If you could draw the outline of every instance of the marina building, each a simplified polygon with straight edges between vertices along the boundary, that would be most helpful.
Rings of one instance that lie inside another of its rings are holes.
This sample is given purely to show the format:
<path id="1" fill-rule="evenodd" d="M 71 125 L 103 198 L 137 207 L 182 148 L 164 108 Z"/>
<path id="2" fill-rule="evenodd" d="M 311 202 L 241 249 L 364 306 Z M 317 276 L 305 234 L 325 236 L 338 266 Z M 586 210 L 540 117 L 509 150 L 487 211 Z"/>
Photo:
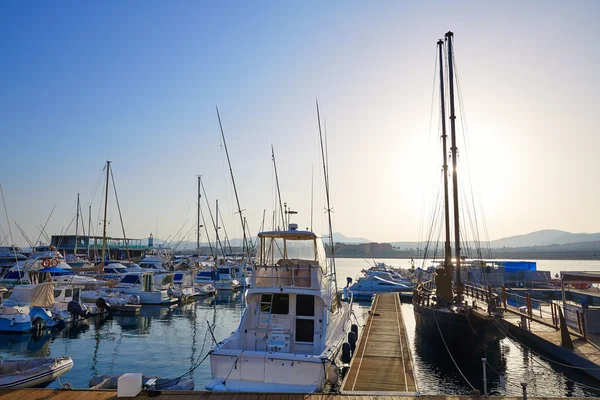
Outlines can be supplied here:
<path id="1" fill-rule="evenodd" d="M 80 256 L 86 256 L 91 260 L 101 257 L 103 242 L 103 237 L 99 236 L 52 235 L 51 240 L 51 244 L 65 256 L 69 254 L 76 254 Z M 106 237 L 106 250 L 108 254 L 108 258 L 118 260 L 127 258 L 127 250 L 129 248 L 130 258 L 140 258 L 145 254 L 149 247 L 145 243 L 147 239 L 118 238 Z"/>

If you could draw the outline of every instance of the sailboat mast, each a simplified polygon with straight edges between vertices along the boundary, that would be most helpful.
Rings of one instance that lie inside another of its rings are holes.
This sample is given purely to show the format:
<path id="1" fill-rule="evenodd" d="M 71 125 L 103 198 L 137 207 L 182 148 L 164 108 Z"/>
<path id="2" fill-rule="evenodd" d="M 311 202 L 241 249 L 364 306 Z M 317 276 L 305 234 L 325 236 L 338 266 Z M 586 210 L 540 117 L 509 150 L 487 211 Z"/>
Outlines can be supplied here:
<path id="1" fill-rule="evenodd" d="M 79 214 L 80 200 L 80 196 L 78 192 L 77 197 L 77 202 L 76 221 L 76 228 L 75 237 L 74 256 L 76 257 L 77 252 L 78 238 L 78 228 Z"/>
<path id="2" fill-rule="evenodd" d="M 107 209 L 108 195 L 109 187 L 110 161 L 107 161 L 107 165 L 105 195 L 104 213 L 103 228 L 103 236 L 102 255 L 101 268 L 102 266 L 101 274 L 103 277 L 104 273 L 105 260 L 106 250 L 106 229 Z"/>
<path id="3" fill-rule="evenodd" d="M 243 237 L 243 246 L 244 252 L 249 251 L 247 241 L 246 231 L 243 217 L 236 186 L 234 177 L 227 146 L 218 107 L 216 107 L 216 110 L 218 118 L 220 129 L 227 158 L 229 168 L 233 186 L 237 204 L 238 212 L 240 218 L 240 222 L 242 227 Z"/>
<path id="4" fill-rule="evenodd" d="M 88 234 L 87 253 L 88 259 L 90 259 L 90 250 L 91 230 L 91 203 L 88 208 Z M 95 240 L 94 242 L 94 262 L 95 260 L 96 255 L 95 246 Z"/>
<path id="5" fill-rule="evenodd" d="M 460 234 L 459 215 L 458 192 L 457 163 L 456 129 L 455 124 L 456 120 L 454 98 L 454 84 L 453 61 L 452 41 L 453 35 L 452 31 L 445 34 L 448 43 L 447 52 L 448 60 L 449 98 L 450 112 L 451 134 L 452 173 L 453 189 L 454 230 L 455 244 L 456 272 L 456 276 L 455 280 L 457 293 L 460 301 L 460 296 L 462 293 L 461 268 Z"/>
<path id="6" fill-rule="evenodd" d="M 196 178 L 198 178 L 197 199 L 197 246 L 196 248 L 199 253 L 200 247 L 200 226 L 201 228 L 200 219 L 200 215 L 201 193 L 201 175 L 200 175 Z"/>
<path id="7" fill-rule="evenodd" d="M 271 143 L 272 154 L 272 158 L 275 176 L 279 203 L 280 213 L 281 211 L 282 224 L 285 225 L 281 228 L 284 230 L 288 229 L 287 228 L 284 215 L 281 198 L 280 189 L 277 170 L 275 157 L 274 152 L 273 146 Z"/>
<path id="8" fill-rule="evenodd" d="M 445 262 L 444 267 L 448 273 L 448 277 L 452 269 L 451 257 L 452 257 L 451 251 L 450 222 L 449 194 L 448 181 L 447 142 L 445 104 L 444 77 L 443 48 L 443 41 L 439 40 L 437 43 L 439 51 L 440 71 L 440 93 L 441 113 L 442 135 L 444 188 L 445 238 Z"/>

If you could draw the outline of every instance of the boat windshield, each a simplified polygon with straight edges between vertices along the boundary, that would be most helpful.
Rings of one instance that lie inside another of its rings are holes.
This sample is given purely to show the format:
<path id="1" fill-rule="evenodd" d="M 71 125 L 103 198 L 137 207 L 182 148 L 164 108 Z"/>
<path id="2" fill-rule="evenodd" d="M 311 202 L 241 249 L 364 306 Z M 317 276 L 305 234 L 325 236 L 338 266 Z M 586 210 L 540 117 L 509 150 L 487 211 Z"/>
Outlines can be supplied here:
<path id="1" fill-rule="evenodd" d="M 264 237 L 261 238 L 259 264 L 264 265 L 275 265 L 280 259 L 298 259 L 312 261 L 318 261 L 318 253 L 315 239 L 301 240 L 293 240 L 281 238 Z"/>

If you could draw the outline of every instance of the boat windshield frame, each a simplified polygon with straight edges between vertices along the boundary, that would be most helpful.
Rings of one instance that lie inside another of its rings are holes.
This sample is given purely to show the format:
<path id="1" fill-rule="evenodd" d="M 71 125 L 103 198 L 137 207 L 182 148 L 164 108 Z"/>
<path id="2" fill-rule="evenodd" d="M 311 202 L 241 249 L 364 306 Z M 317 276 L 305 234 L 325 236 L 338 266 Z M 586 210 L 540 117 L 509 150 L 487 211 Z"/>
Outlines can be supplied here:
<path id="1" fill-rule="evenodd" d="M 256 265 L 276 265 L 278 260 L 295 259 L 318 262 L 323 268 L 325 260 L 325 254 L 323 246 L 319 246 L 320 237 L 313 232 L 305 231 L 274 231 L 270 232 L 261 232 L 258 236 L 259 240 L 256 257 Z M 310 245 L 303 246 L 298 242 L 303 242 L 310 243 Z"/>

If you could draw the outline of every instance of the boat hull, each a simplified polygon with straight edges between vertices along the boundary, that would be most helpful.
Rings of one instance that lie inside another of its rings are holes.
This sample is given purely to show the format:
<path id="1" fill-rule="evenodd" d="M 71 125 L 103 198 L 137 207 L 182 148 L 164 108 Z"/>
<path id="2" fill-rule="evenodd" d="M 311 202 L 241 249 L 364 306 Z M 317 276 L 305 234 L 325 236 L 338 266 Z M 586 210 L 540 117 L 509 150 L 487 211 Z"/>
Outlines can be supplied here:
<path id="1" fill-rule="evenodd" d="M 501 335 L 497 328 L 493 317 L 482 317 L 471 312 L 470 310 L 464 313 L 451 312 L 447 310 L 439 309 L 435 309 L 417 304 L 413 304 L 416 328 L 421 334 L 432 337 L 438 338 L 442 335 L 446 343 L 459 343 L 464 344 L 466 338 L 470 343 L 485 344 L 492 343 L 501 339 Z"/>
<path id="2" fill-rule="evenodd" d="M 48 384 L 59 376 L 69 371 L 73 366 L 73 360 L 69 357 L 61 357 L 54 359 L 26 361 L 28 360 L 14 360 L 4 361 L 0 363 L 0 371 L 6 372 L 0 375 L 0 389 L 10 389 L 40 387 L 46 386 Z M 8 371 L 14 370 L 17 365 L 20 367 L 12 373 Z"/>
<path id="3" fill-rule="evenodd" d="M 9 319 L 0 317 L 0 333 L 26 333 L 32 330 L 32 325 L 31 321 L 28 317 L 26 318 L 20 318 L 24 320 L 20 322 L 14 319 Z"/>

